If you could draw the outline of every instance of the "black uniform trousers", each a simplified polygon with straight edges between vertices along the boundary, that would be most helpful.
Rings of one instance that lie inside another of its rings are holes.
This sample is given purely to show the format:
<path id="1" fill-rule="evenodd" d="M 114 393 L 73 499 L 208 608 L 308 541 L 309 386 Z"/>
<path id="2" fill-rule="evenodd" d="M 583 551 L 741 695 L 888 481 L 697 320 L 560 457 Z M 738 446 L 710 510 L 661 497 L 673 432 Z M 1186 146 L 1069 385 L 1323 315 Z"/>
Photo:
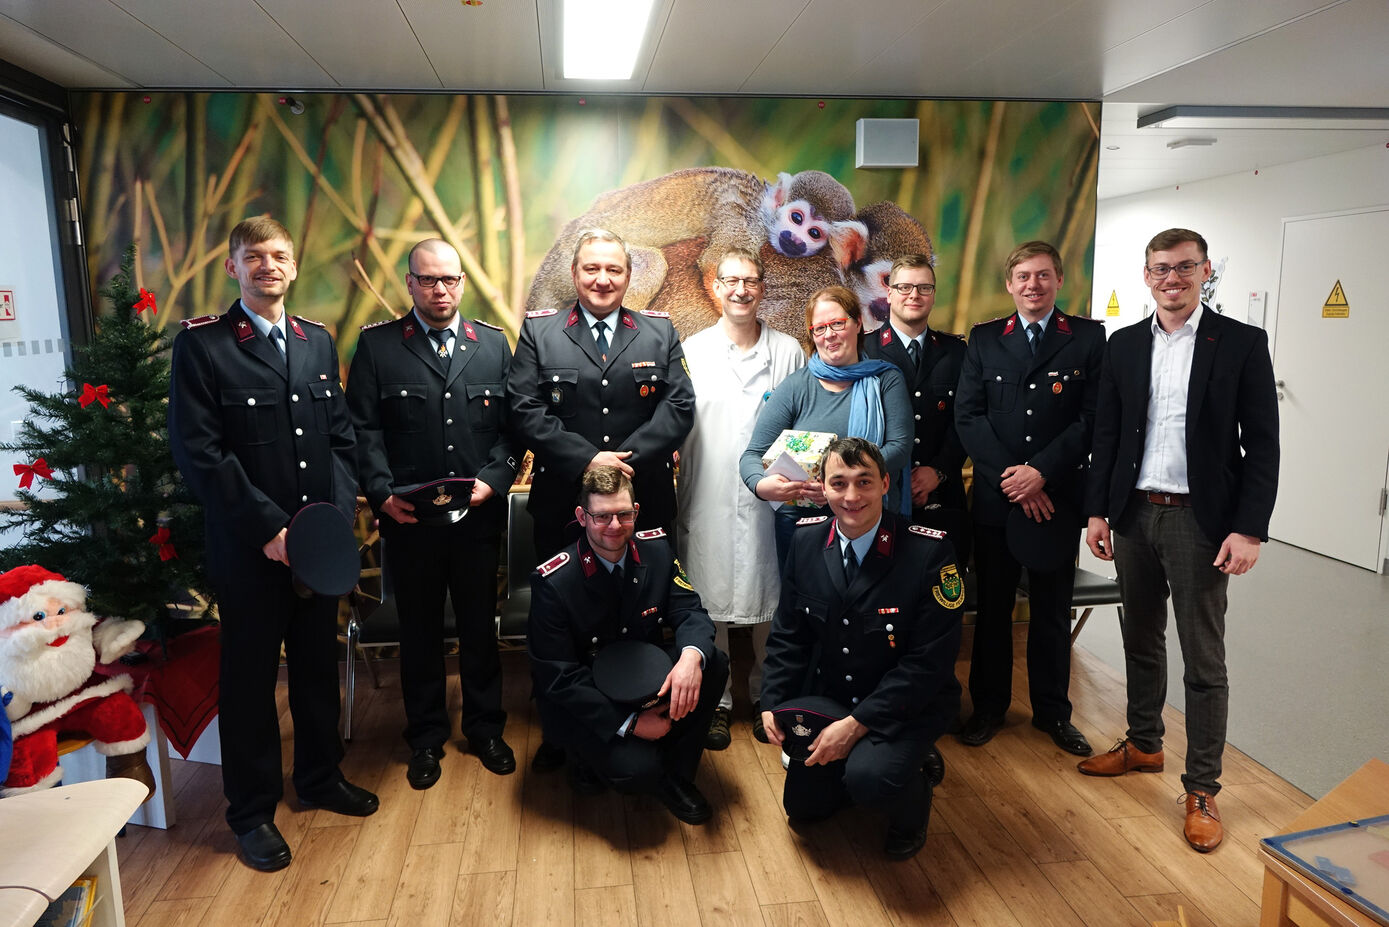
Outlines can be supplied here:
<path id="1" fill-rule="evenodd" d="M 1022 568 L 1008 548 L 1004 526 L 974 524 L 978 596 L 969 684 L 974 713 L 1002 719 L 1011 700 L 1012 662 L 1012 614 Z M 1027 659 L 1030 699 L 1034 718 L 1040 721 L 1070 721 L 1071 705 L 1068 695 L 1070 671 L 1070 607 L 1076 567 L 1073 559 L 1055 571 L 1028 571 L 1030 615 L 1027 636 Z"/>
<path id="2" fill-rule="evenodd" d="M 263 557 L 258 561 L 241 562 L 233 575 L 214 573 L 212 580 L 221 620 L 219 724 L 224 791 L 228 801 L 226 820 L 237 835 L 273 821 L 276 806 L 283 793 L 279 717 L 275 694 L 283 641 L 288 675 L 289 706 L 294 728 L 292 781 L 298 794 L 320 793 L 343 778 L 338 766 L 345 752 L 338 730 L 340 714 L 336 642 L 338 599 L 315 595 L 305 599 L 295 594 L 289 567 Z"/>
<path id="3" fill-rule="evenodd" d="M 497 576 L 500 543 L 497 537 L 474 538 L 464 531 L 464 523 L 442 526 L 393 524 L 387 515 L 381 519 L 387 566 L 391 574 L 400 627 L 401 686 L 407 721 L 405 738 L 412 749 L 442 746 L 450 738 L 451 726 L 447 710 L 447 669 L 442 640 L 450 635 L 445 630 L 444 609 L 446 596 L 451 600 L 454 625 L 459 642 L 458 665 L 462 694 L 461 733 L 470 739 L 501 737 L 507 716 L 501 705 L 501 666 L 496 638 Z"/>
<path id="4" fill-rule="evenodd" d="M 664 775 L 672 775 L 690 783 L 694 780 L 710 723 L 727 681 L 729 668 L 727 654 L 714 648 L 712 659 L 707 661 L 703 671 L 698 701 L 694 710 L 672 725 L 670 731 L 658 741 L 645 740 L 629 732 L 626 736 L 604 741 L 552 699 L 536 698 L 546 741 L 565 747 L 619 792 L 633 794 L 654 792 Z M 681 647 L 666 647 L 673 662 L 681 657 Z"/>
<path id="5" fill-rule="evenodd" d="M 929 814 L 931 795 L 923 774 L 923 762 L 933 742 L 911 738 L 889 739 L 870 731 L 852 749 L 846 758 L 822 765 L 808 766 L 799 760 L 792 760 L 787 770 L 783 792 L 783 805 L 789 819 L 799 822 L 811 822 L 829 817 L 842 807 L 849 803 L 887 814 L 895 827 L 905 830 L 914 830 L 924 825 Z"/>

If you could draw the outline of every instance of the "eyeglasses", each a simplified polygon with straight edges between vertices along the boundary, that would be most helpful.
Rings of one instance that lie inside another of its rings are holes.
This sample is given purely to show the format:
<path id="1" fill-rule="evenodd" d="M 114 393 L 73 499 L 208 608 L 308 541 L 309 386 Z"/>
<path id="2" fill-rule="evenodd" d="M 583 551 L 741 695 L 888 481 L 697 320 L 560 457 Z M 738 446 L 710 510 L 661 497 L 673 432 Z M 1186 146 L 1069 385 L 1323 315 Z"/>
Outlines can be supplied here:
<path id="1" fill-rule="evenodd" d="M 832 320 L 826 323 L 810 326 L 809 330 L 812 337 L 818 337 L 824 335 L 826 331 L 843 332 L 851 320 L 846 317 Z"/>
<path id="2" fill-rule="evenodd" d="M 1190 278 L 1205 261 L 1187 261 L 1174 265 L 1163 264 L 1144 266 L 1147 273 L 1154 278 L 1159 279 L 1166 278 L 1174 269 L 1180 278 Z"/>
<path id="3" fill-rule="evenodd" d="M 608 513 L 595 513 L 585 508 L 584 512 L 600 526 L 611 524 L 614 519 L 622 526 L 629 526 L 635 522 L 637 515 L 636 511 L 630 510 Z"/>
<path id="4" fill-rule="evenodd" d="M 754 289 L 760 287 L 764 281 L 759 277 L 748 277 L 726 276 L 717 278 L 718 282 L 731 289 L 735 289 L 740 282 L 748 289 Z"/>
<path id="5" fill-rule="evenodd" d="M 918 284 L 902 283 L 896 284 L 889 284 L 889 288 L 903 296 L 910 296 L 914 290 L 923 296 L 929 296 L 934 294 L 937 286 L 933 283 Z"/>
<path id="6" fill-rule="evenodd" d="M 457 288 L 464 278 L 460 275 L 435 276 L 431 275 L 420 275 L 409 272 L 409 276 L 413 277 L 420 286 L 426 289 L 433 289 L 437 283 L 443 283 L 446 288 L 450 290 Z"/>

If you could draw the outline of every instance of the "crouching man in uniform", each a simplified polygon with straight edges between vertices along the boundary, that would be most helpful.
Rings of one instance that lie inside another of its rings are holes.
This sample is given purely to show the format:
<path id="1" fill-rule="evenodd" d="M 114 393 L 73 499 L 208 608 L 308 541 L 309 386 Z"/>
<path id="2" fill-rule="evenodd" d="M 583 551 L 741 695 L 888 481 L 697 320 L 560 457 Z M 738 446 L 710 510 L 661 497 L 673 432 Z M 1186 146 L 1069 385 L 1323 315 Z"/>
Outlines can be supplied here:
<path id="1" fill-rule="evenodd" d="M 960 689 L 953 670 L 960 643 L 963 584 L 944 532 L 913 525 L 882 508 L 890 481 L 880 449 L 859 437 L 832 441 L 821 464 L 826 497 L 833 515 L 803 519 L 795 533 L 784 572 L 781 599 L 767 645 L 761 705 L 774 710 L 808 695 L 825 697 L 843 708 L 843 718 L 825 726 L 809 745 L 809 756 L 789 764 L 782 802 L 793 824 L 823 819 L 848 802 L 887 813 L 891 821 L 883 848 L 891 859 L 910 859 L 924 845 L 932 788 L 923 765 L 935 741 L 959 711 Z M 762 714 L 769 739 L 781 745 L 796 733 L 780 726 L 781 712 L 769 710 Z"/>
<path id="2" fill-rule="evenodd" d="M 698 825 L 713 816 L 711 806 L 693 783 L 706 733 L 727 677 L 727 657 L 714 646 L 714 625 L 681 571 L 662 528 L 633 534 L 639 511 L 630 479 L 615 466 L 598 466 L 583 473 L 576 517 L 584 532 L 580 539 L 538 567 L 533 576 L 528 638 L 537 705 L 544 730 L 568 755 L 571 783 L 578 792 L 595 792 L 610 784 L 620 792 L 654 794 L 679 820 Z M 636 712 L 608 698 L 595 683 L 592 667 L 599 650 L 616 641 L 643 641 L 665 647 L 674 664 L 658 693 L 663 702 Z"/>

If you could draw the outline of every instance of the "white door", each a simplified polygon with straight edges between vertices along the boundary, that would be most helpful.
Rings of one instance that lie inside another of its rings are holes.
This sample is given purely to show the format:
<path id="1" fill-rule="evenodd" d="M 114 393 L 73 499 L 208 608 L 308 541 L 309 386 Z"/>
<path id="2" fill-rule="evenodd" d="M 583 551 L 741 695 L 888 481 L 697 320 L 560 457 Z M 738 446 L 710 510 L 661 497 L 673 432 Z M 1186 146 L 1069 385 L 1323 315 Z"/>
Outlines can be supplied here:
<path id="1" fill-rule="evenodd" d="M 1384 264 L 1389 251 L 1389 206 L 1352 213 L 1285 220 L 1273 361 L 1280 394 L 1281 462 L 1278 496 L 1269 533 L 1276 539 L 1378 572 L 1386 552 L 1380 551 L 1383 529 L 1382 499 L 1389 462 L 1389 301 L 1384 284 Z"/>

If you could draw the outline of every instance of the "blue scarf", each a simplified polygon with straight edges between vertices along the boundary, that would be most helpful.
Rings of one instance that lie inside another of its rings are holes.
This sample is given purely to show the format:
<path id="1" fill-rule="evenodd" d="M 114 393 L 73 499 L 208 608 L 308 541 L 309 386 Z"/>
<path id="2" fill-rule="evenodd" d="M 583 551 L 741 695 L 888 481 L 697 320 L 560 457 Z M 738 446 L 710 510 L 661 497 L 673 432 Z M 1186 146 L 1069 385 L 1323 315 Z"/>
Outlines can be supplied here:
<path id="1" fill-rule="evenodd" d="M 882 448 L 885 438 L 885 419 L 882 406 L 880 375 L 896 368 L 892 363 L 878 359 L 867 359 L 848 366 L 835 366 L 824 361 L 816 352 L 808 362 L 809 373 L 817 379 L 852 383 L 850 401 L 850 413 L 847 436 L 863 438 Z M 907 465 L 898 476 L 897 487 L 900 514 L 909 516 L 911 503 L 910 482 L 910 469 Z"/>

